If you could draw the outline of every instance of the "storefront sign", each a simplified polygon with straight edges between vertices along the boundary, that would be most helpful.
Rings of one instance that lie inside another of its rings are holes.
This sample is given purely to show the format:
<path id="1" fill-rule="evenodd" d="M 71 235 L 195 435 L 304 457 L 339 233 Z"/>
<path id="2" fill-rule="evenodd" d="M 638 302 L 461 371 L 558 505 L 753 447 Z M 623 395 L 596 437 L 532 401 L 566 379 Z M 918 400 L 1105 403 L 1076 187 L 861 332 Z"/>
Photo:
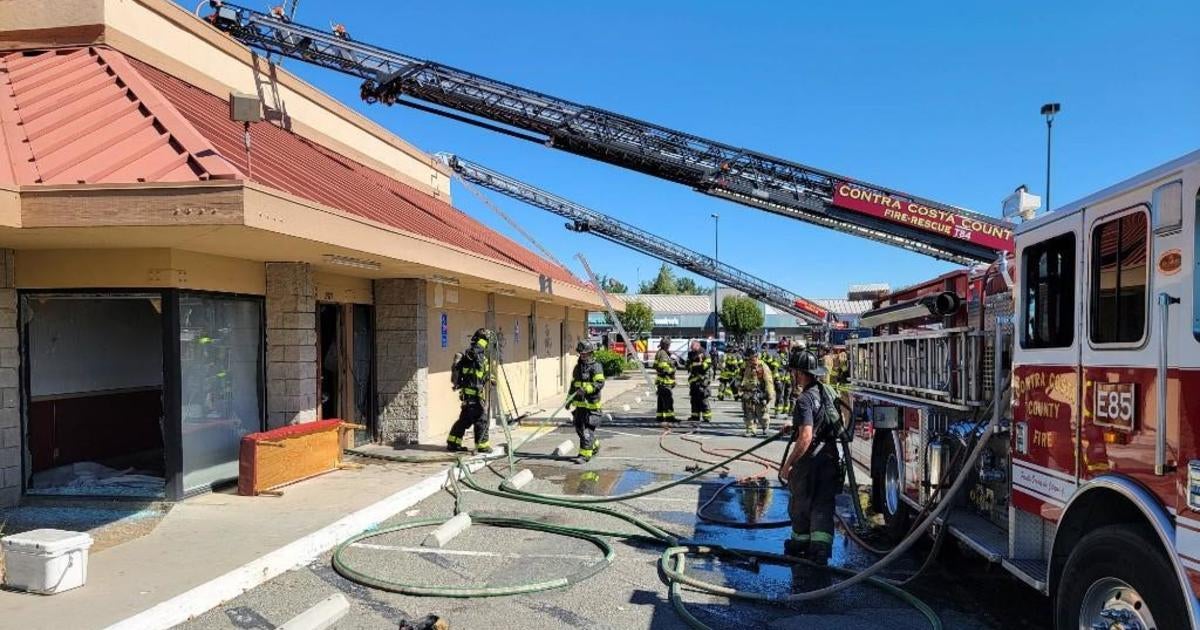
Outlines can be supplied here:
<path id="1" fill-rule="evenodd" d="M 834 188 L 833 205 L 925 231 L 973 243 L 1000 251 L 1010 251 L 1014 249 L 1013 230 L 1005 224 L 985 221 L 947 209 L 930 207 L 920 203 L 865 189 L 846 182 L 838 182 Z"/>
<path id="2" fill-rule="evenodd" d="M 448 316 L 444 311 L 440 316 L 440 334 L 441 348 L 448 348 Z"/>
<path id="3" fill-rule="evenodd" d="M 665 318 L 654 318 L 653 322 L 655 326 L 674 327 L 679 327 L 679 319 L 672 317 L 668 318 L 664 317 Z"/>

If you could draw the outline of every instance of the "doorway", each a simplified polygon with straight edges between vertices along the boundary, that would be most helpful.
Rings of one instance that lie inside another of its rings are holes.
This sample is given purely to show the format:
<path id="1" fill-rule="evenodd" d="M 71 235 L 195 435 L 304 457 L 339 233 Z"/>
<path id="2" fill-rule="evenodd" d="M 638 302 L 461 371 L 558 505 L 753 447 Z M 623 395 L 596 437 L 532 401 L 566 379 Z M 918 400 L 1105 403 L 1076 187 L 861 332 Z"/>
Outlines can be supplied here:
<path id="1" fill-rule="evenodd" d="M 343 368 L 342 355 L 342 307 L 337 304 L 321 303 L 318 307 L 318 332 L 320 375 L 320 415 L 321 419 L 342 418 L 340 411 L 342 399 L 341 392 Z"/>
<path id="2" fill-rule="evenodd" d="M 22 295 L 22 307 L 29 397 L 26 418 L 29 453 L 27 492 L 31 494 L 140 497 L 155 498 L 164 496 L 167 471 L 164 446 L 164 409 L 163 296 L 158 293 L 50 293 Z"/>
<path id="3" fill-rule="evenodd" d="M 373 441 L 375 420 L 374 373 L 374 310 L 373 305 L 322 303 L 318 305 L 318 336 L 320 387 L 320 412 L 323 419 L 339 419 L 366 426 L 367 430 L 354 431 L 354 446 Z"/>

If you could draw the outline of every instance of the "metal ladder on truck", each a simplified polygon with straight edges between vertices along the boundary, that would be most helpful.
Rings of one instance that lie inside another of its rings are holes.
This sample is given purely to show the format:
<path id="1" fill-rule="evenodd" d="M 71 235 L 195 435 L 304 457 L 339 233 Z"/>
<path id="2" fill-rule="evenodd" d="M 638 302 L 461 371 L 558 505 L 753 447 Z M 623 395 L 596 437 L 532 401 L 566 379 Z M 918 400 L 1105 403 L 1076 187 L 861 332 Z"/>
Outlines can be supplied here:
<path id="1" fill-rule="evenodd" d="M 437 157 L 465 181 L 487 188 L 568 219 L 567 228 L 574 231 L 593 234 L 609 241 L 643 253 L 701 276 L 738 290 L 760 301 L 796 317 L 808 325 L 825 326 L 831 316 L 828 311 L 813 302 L 713 258 L 652 235 L 636 227 L 455 155 L 442 153 Z"/>
<path id="2" fill-rule="evenodd" d="M 984 349 L 983 332 L 963 327 L 939 330 L 874 337 L 853 340 L 848 344 L 850 382 L 853 386 L 911 400 L 933 403 L 962 411 L 970 411 L 985 404 L 983 383 L 978 368 Z"/>
<path id="3" fill-rule="evenodd" d="M 203 18 L 247 46 L 362 78 L 361 96 L 367 103 L 401 104 L 692 187 L 698 192 L 960 264 L 995 261 L 998 253 L 1013 251 L 1012 227 L 1005 221 L 761 153 L 714 141 L 361 42 L 221 0 L 209 0 L 210 13 Z"/>

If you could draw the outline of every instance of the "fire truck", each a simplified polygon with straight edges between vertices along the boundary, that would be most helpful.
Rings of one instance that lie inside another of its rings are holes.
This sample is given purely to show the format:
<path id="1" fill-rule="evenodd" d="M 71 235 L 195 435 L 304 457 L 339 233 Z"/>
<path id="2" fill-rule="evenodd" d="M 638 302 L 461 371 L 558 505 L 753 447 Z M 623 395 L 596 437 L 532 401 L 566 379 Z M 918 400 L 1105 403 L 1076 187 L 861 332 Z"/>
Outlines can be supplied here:
<path id="1" fill-rule="evenodd" d="M 904 532 L 913 513 L 939 501 L 948 478 L 971 476 L 940 524 L 965 545 L 1054 599 L 1056 628 L 1186 628 L 1200 625 L 1195 594 L 1200 584 L 1200 395 L 1190 386 L 1200 384 L 1200 310 L 1196 309 L 1195 243 L 1200 205 L 1200 150 L 1015 227 L 1015 252 L 1002 262 L 968 268 L 892 293 L 862 318 L 879 336 L 849 342 L 853 410 L 862 423 L 852 449 L 855 466 L 870 473 L 873 503 L 894 532 Z M 982 455 L 969 470 L 955 468 L 970 443 L 986 440 Z M 981 431 L 985 417 L 993 415 L 995 430 Z"/>
<path id="2" fill-rule="evenodd" d="M 1054 600 L 1056 628 L 1165 630 L 1200 625 L 1200 430 L 1200 395 L 1188 395 L 1190 384 L 1200 385 L 1200 319 L 1193 282 L 1200 197 L 1200 151 L 1038 217 L 1015 195 L 1019 225 L 795 162 L 665 127 L 349 38 L 338 33 L 221 0 L 209 0 L 206 21 L 248 47 L 360 78 L 363 101 L 412 108 L 690 187 L 702 194 L 959 264 L 966 268 L 891 295 L 862 319 L 876 334 L 848 341 L 851 405 L 863 439 L 854 441 L 852 458 L 872 479 L 873 502 L 893 531 L 904 534 L 914 513 L 938 515 L 943 530 Z"/>

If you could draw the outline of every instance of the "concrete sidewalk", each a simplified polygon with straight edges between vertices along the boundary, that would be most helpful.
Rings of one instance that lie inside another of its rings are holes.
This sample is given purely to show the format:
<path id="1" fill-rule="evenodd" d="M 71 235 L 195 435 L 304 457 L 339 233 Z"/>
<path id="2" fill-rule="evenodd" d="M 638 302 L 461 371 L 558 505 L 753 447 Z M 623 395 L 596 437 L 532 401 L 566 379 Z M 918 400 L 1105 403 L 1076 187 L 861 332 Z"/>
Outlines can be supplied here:
<path id="1" fill-rule="evenodd" d="M 113 628 L 141 630 L 172 627 L 276 576 L 310 561 L 344 540 L 418 504 L 441 489 L 450 465 L 446 463 L 395 463 L 351 457 L 364 468 L 338 471 L 288 487 L 281 497 L 241 497 L 232 490 L 199 496 L 176 504 L 151 534 L 90 555 L 87 586 L 50 597 L 0 591 L 0 627 L 32 630 Z M 642 385 L 637 378 L 610 382 L 604 398 L 613 399 Z M 546 418 L 563 400 L 559 396 L 539 404 Z M 534 426 L 514 429 L 514 438 L 518 443 L 538 430 Z"/>

